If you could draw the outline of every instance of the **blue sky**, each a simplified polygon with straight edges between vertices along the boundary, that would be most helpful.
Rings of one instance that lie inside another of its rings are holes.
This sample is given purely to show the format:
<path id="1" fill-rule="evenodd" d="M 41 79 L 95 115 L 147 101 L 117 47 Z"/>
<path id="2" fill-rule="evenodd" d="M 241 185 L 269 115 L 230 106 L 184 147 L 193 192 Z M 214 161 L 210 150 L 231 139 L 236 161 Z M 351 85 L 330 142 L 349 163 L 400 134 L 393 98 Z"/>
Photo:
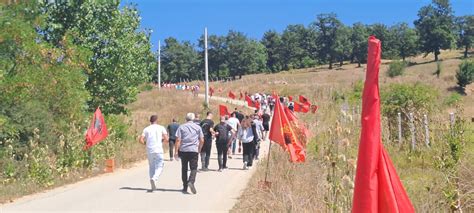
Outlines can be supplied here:
<path id="1" fill-rule="evenodd" d="M 302 24 L 307 25 L 316 19 L 317 14 L 334 12 L 343 23 L 349 25 L 359 21 L 366 24 L 381 23 L 391 25 L 400 22 L 406 22 L 412 26 L 414 21 L 417 17 L 417 11 L 423 6 L 430 4 L 430 0 L 292 0 L 202 0 L 123 0 L 122 4 L 127 3 L 137 4 L 139 10 L 142 17 L 142 27 L 153 30 L 152 40 L 155 50 L 158 41 L 171 36 L 181 40 L 188 40 L 194 43 L 203 33 L 203 28 L 207 25 L 209 34 L 225 35 L 231 29 L 243 32 L 250 37 L 260 39 L 265 31 L 272 29 L 281 32 L 288 24 Z M 474 0 L 450 0 L 456 16 L 474 14 Z"/>

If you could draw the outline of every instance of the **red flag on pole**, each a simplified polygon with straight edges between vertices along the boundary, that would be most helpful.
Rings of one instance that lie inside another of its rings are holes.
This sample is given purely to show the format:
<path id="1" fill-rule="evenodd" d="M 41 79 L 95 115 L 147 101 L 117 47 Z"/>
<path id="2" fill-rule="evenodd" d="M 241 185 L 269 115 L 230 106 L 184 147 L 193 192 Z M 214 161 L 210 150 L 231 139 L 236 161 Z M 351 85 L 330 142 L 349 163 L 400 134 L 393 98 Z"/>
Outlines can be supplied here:
<path id="1" fill-rule="evenodd" d="M 274 115 L 273 116 L 270 131 L 269 139 L 274 142 L 280 144 L 284 150 L 288 151 L 290 155 L 290 160 L 293 162 L 304 162 L 306 154 L 304 148 L 296 136 L 295 132 L 291 126 L 289 121 L 284 111 L 283 107 L 278 100 L 275 105 Z"/>
<path id="2" fill-rule="evenodd" d="M 359 148 L 353 200 L 352 212 L 356 213 L 389 212 L 414 212 L 414 208 L 406 193 L 391 161 L 381 142 L 381 124 L 380 107 L 379 86 L 378 81 L 381 52 L 381 42 L 373 36 L 370 36 L 368 42 L 368 53 L 366 77 L 362 100 L 362 124 Z"/>
<path id="3" fill-rule="evenodd" d="M 296 134 L 297 137 L 299 142 L 300 142 L 303 147 L 306 147 L 306 145 L 310 136 L 311 136 L 309 131 L 304 124 L 305 123 L 300 122 L 294 113 L 287 107 L 285 107 L 284 110 L 285 113 L 291 126 Z"/>
<path id="4" fill-rule="evenodd" d="M 245 97 L 245 101 L 246 101 L 248 106 L 251 107 L 255 107 L 255 105 L 253 101 L 250 96 L 246 95 Z"/>
<path id="5" fill-rule="evenodd" d="M 100 109 L 98 108 L 97 108 L 93 116 L 90 126 L 87 131 L 86 136 L 86 145 L 83 149 L 88 149 L 103 140 L 108 136 L 108 133 L 105 121 Z"/>
<path id="6" fill-rule="evenodd" d="M 299 95 L 299 102 L 303 104 L 304 105 L 311 105 L 311 104 L 307 98 L 305 96 Z"/>
<path id="7" fill-rule="evenodd" d="M 229 111 L 228 110 L 227 106 L 223 105 L 219 105 L 219 115 L 221 116 L 230 115 Z"/>
<path id="8" fill-rule="evenodd" d="M 236 98 L 236 95 L 231 91 L 229 91 L 228 96 L 229 98 L 234 99 Z"/>
<path id="9" fill-rule="evenodd" d="M 293 97 L 292 96 L 288 96 L 289 101 L 293 101 Z"/>
<path id="10" fill-rule="evenodd" d="M 309 105 L 305 105 L 301 103 L 295 102 L 294 103 L 294 111 L 296 112 L 300 112 L 305 113 L 309 112 L 310 105 L 309 107 Z"/>

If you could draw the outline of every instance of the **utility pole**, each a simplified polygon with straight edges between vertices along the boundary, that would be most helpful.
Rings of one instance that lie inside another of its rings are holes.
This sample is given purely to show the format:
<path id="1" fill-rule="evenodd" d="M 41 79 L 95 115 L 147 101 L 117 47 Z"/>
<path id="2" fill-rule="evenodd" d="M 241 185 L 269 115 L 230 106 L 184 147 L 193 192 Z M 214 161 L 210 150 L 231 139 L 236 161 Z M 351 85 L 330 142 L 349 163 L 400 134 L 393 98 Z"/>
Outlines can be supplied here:
<path id="1" fill-rule="evenodd" d="M 159 39 L 158 46 L 158 88 L 160 91 L 161 87 L 161 46 L 160 41 Z"/>
<path id="2" fill-rule="evenodd" d="M 207 36 L 207 27 L 205 27 L 204 32 L 204 44 L 205 62 L 205 103 L 208 108 L 209 106 L 209 99 L 208 95 L 209 91 L 209 87 L 208 70 L 208 53 Z"/>

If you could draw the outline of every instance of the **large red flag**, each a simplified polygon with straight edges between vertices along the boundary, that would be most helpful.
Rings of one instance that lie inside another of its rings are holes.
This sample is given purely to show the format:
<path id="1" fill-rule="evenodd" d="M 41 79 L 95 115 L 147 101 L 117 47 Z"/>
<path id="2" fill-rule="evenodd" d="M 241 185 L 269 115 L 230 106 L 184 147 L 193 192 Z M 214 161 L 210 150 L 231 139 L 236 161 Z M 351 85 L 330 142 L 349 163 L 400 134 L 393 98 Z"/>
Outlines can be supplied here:
<path id="1" fill-rule="evenodd" d="M 284 111 L 283 107 L 278 100 L 275 105 L 275 108 L 271 126 L 270 131 L 269 139 L 281 145 L 283 149 L 289 152 L 290 156 L 290 160 L 293 162 L 304 162 L 306 154 L 304 148 L 298 139 L 295 132 L 291 126 L 289 121 Z"/>
<path id="2" fill-rule="evenodd" d="M 223 105 L 219 105 L 219 115 L 221 116 L 230 115 L 229 111 L 228 110 L 227 106 Z"/>
<path id="3" fill-rule="evenodd" d="M 316 105 L 311 105 L 311 111 L 313 114 L 316 113 L 316 112 L 318 108 L 318 106 Z"/>
<path id="4" fill-rule="evenodd" d="M 236 98 L 236 95 L 231 91 L 229 91 L 228 96 L 229 98 L 234 99 Z"/>
<path id="5" fill-rule="evenodd" d="M 362 101 L 362 117 L 361 121 L 362 125 L 359 148 L 353 200 L 352 212 L 356 213 L 395 212 L 414 212 L 414 208 L 406 193 L 391 161 L 381 142 L 381 130 L 380 103 L 378 79 L 381 53 L 381 42 L 373 36 L 369 36 L 368 49 L 367 69 Z"/>
<path id="6" fill-rule="evenodd" d="M 86 144 L 85 149 L 88 149 L 103 140 L 108 136 L 108 132 L 105 121 L 100 109 L 98 107 L 95 112 L 89 128 L 88 129 L 86 135 Z"/>
<path id="7" fill-rule="evenodd" d="M 309 131 L 304 124 L 305 123 L 300 122 L 294 113 L 287 107 L 285 107 L 284 110 L 285 114 L 287 117 L 291 127 L 293 128 L 294 132 L 295 132 L 299 142 L 300 142 L 303 147 L 306 147 L 306 145 L 310 136 L 310 132 Z"/>
<path id="8" fill-rule="evenodd" d="M 293 97 L 292 96 L 288 96 L 289 101 L 293 101 Z"/>

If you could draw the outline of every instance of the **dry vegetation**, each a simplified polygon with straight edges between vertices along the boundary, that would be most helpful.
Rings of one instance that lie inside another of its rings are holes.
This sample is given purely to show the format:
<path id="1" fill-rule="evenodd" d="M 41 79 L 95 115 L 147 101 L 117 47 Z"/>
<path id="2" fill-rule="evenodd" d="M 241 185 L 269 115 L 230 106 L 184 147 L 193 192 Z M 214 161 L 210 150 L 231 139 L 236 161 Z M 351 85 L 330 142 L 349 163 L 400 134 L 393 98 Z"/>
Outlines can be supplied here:
<path id="1" fill-rule="evenodd" d="M 352 193 L 360 129 L 359 120 L 359 108 L 349 102 L 349 112 L 342 112 L 341 107 L 349 101 L 337 98 L 342 94 L 349 94 L 357 82 L 363 80 L 365 75 L 365 67 L 359 68 L 352 64 L 347 64 L 337 69 L 329 70 L 320 67 L 312 69 L 298 70 L 269 75 L 265 74 L 246 76 L 241 80 L 225 83 L 213 83 L 215 88 L 229 88 L 234 91 L 248 91 L 252 92 L 263 91 L 270 93 L 275 91 L 282 95 L 304 95 L 320 106 L 317 114 L 303 114 L 299 116 L 309 127 L 315 136 L 308 146 L 308 161 L 301 165 L 290 164 L 286 154 L 277 146 L 272 147 L 271 168 L 269 179 L 272 183 L 271 189 L 266 191 L 259 188 L 259 181 L 263 180 L 265 166 L 259 166 L 257 172 L 232 211 L 237 212 L 349 212 L 352 204 Z M 439 92 L 440 98 L 432 102 L 438 107 L 430 116 L 431 147 L 425 146 L 420 125 L 418 127 L 416 150 L 410 150 L 409 138 L 405 138 L 402 144 L 388 134 L 387 119 L 394 119 L 384 117 L 382 124 L 383 143 L 390 155 L 400 177 L 417 211 L 422 212 L 448 212 L 455 199 L 456 193 L 460 197 L 463 210 L 467 212 L 474 211 L 473 201 L 474 197 L 474 168 L 472 164 L 474 160 L 474 126 L 470 119 L 474 116 L 474 99 L 471 85 L 467 96 L 463 96 L 460 105 L 450 107 L 443 105 L 444 100 L 455 93 L 456 80 L 454 76 L 460 62 L 459 52 L 442 52 L 442 71 L 439 78 L 433 75 L 437 65 L 431 62 L 430 55 L 426 58 L 419 57 L 409 59 L 413 65 L 406 68 L 404 75 L 393 78 L 387 77 L 388 61 L 384 61 L 381 69 L 380 82 L 382 90 L 391 84 L 398 83 L 412 84 L 422 83 Z M 453 168 L 446 165 L 452 161 L 452 153 L 449 142 L 451 134 L 448 112 L 457 112 L 457 128 L 454 141 L 461 141 L 461 134 L 464 142 L 459 162 Z M 224 90 L 220 95 L 224 97 L 228 90 Z"/>

